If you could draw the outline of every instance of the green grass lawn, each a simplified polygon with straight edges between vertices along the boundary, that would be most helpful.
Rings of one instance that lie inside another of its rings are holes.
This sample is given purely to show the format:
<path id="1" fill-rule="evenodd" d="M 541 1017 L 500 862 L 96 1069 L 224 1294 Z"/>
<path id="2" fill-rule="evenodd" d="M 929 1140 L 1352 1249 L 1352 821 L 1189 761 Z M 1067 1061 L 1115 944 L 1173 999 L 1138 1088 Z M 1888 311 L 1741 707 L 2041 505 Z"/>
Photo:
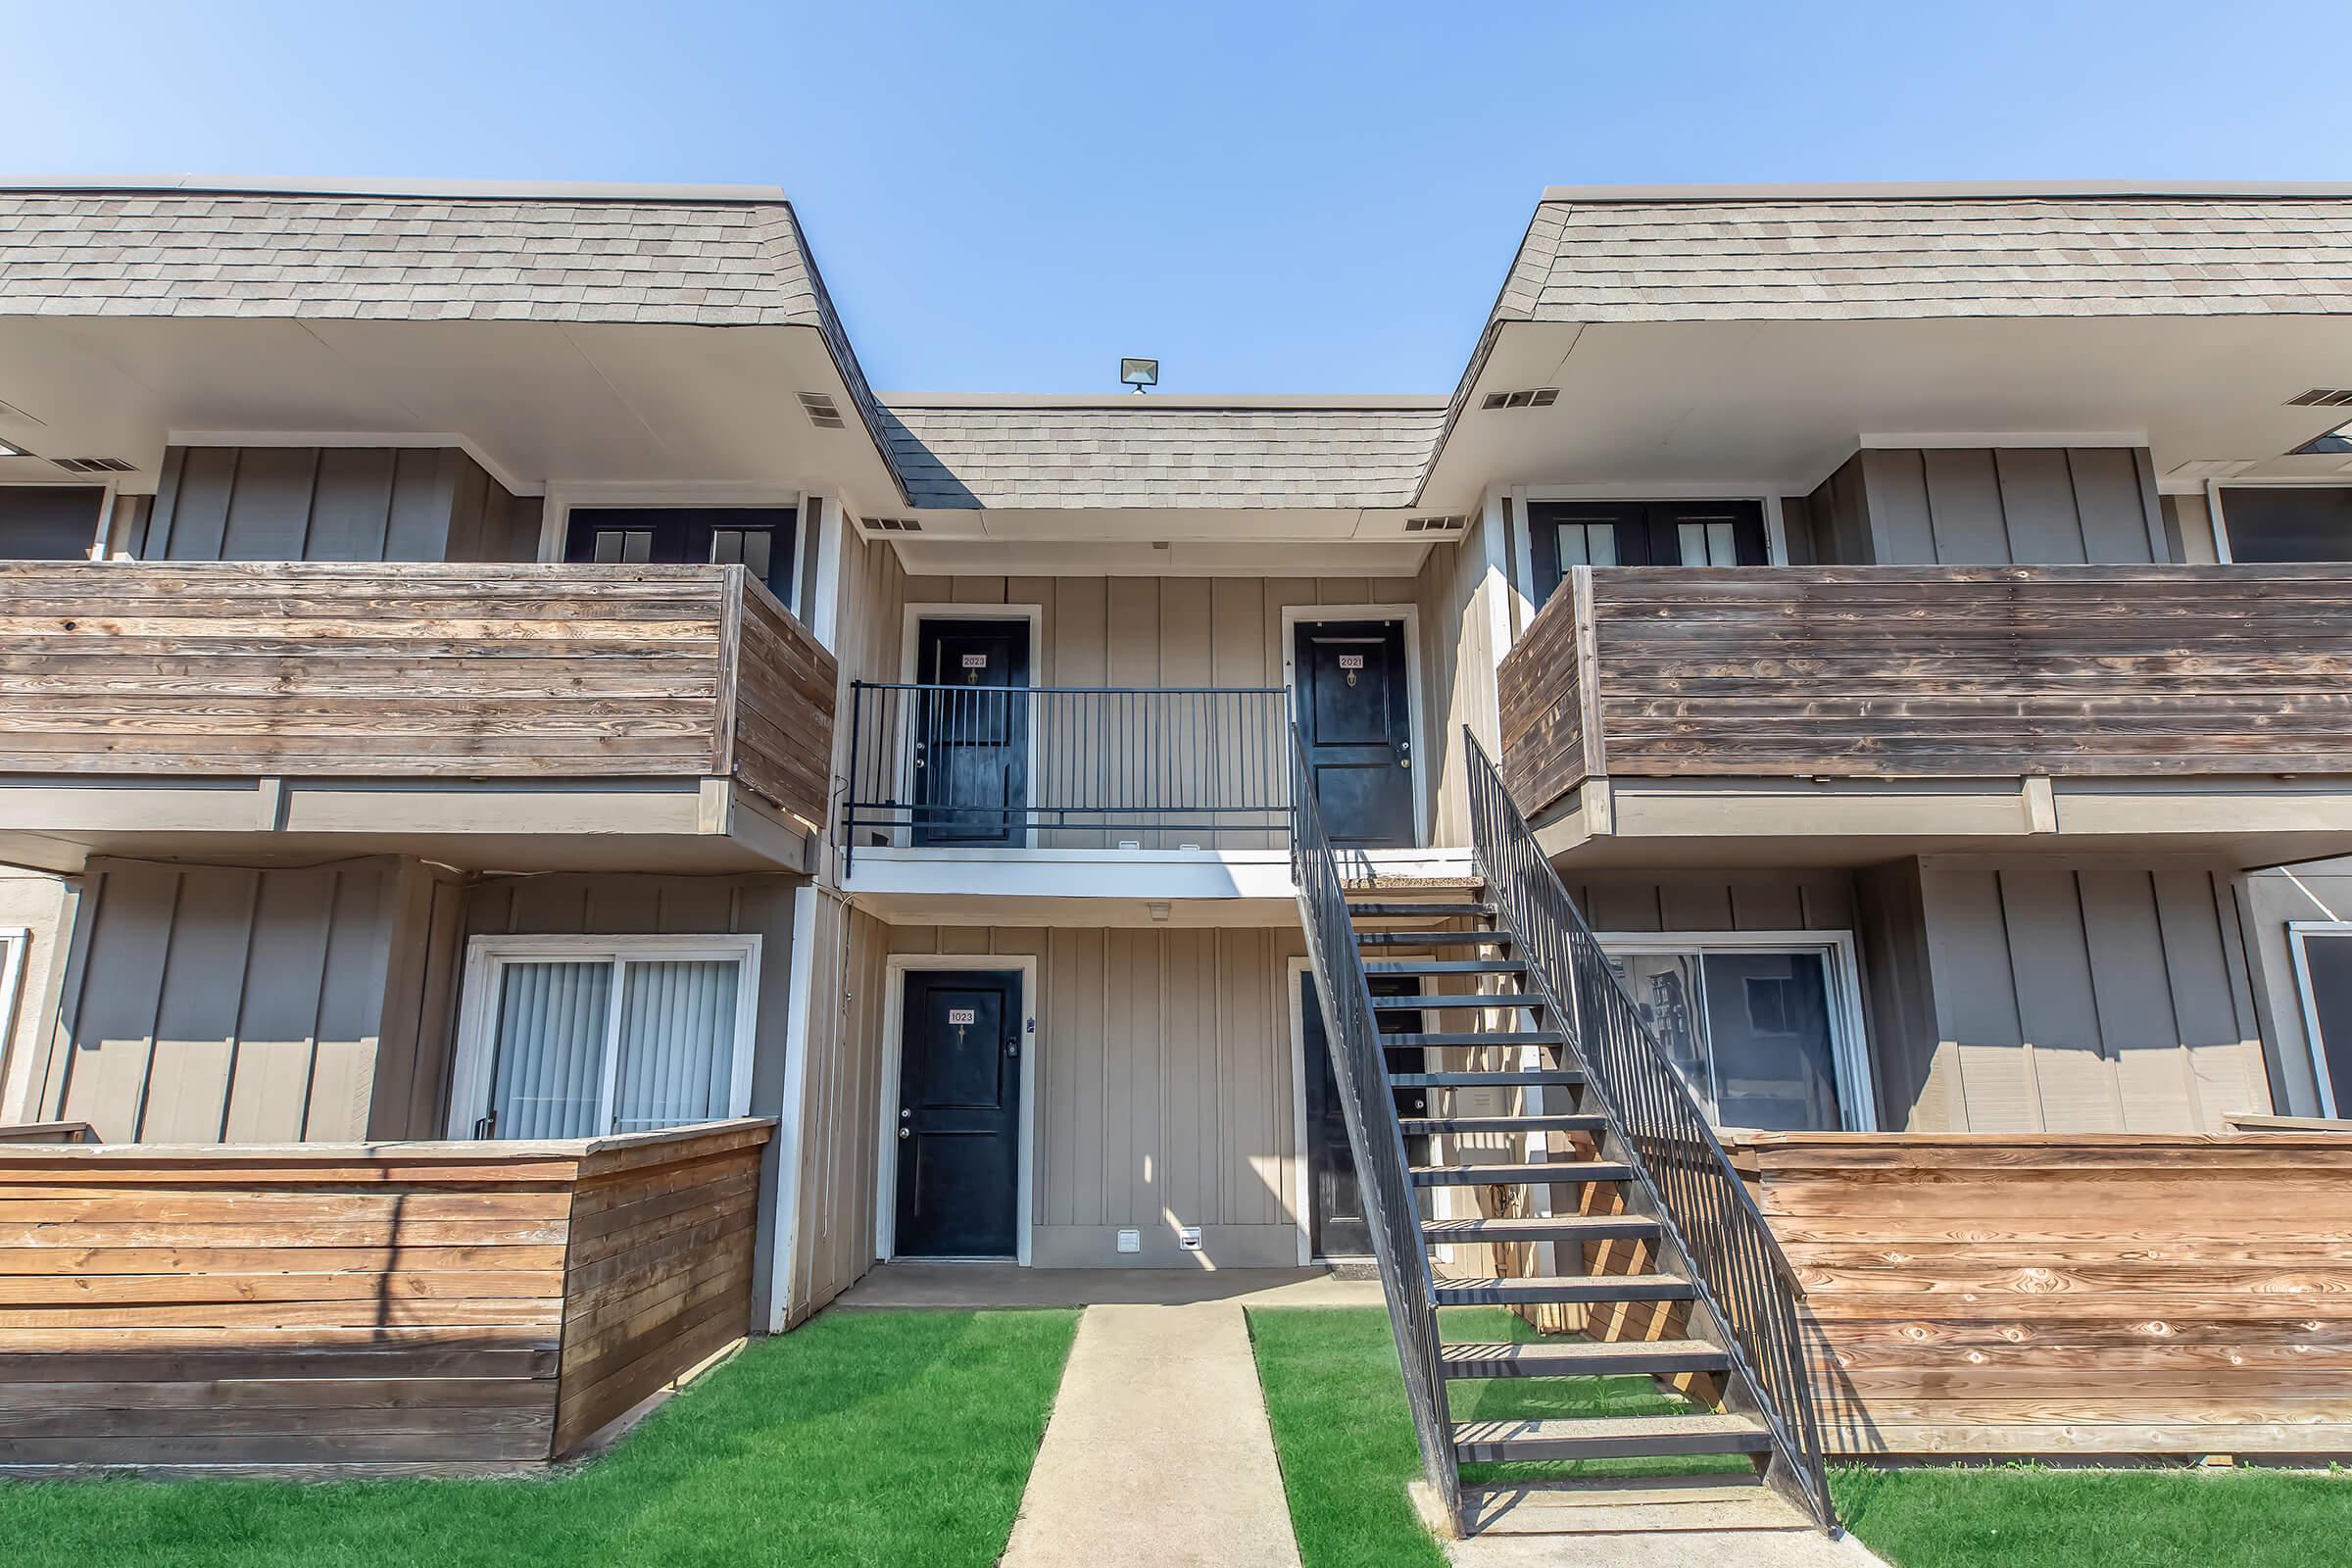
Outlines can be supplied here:
<path id="1" fill-rule="evenodd" d="M 1305 1568 L 1352 1568 L 1386 1564 L 1442 1564 L 1443 1557 L 1413 1511 L 1405 1488 L 1422 1474 L 1387 1314 L 1378 1308 L 1276 1308 L 1252 1310 L 1250 1327 L 1290 1505 Z M 1664 1415 L 1690 1408 L 1685 1401 L 1660 1396 L 1647 1378 L 1494 1379 L 1450 1384 L 1455 1420 Z M 1468 1482 L 1723 1468 L 1738 1474 L 1753 1473 L 1746 1459 L 1729 1454 L 1718 1459 L 1620 1460 L 1465 1465 Z M 1500 1308 L 1450 1308 L 1441 1314 L 1448 1340 L 1524 1341 L 1538 1337 L 1524 1320 Z"/>
<path id="2" fill-rule="evenodd" d="M 2352 1564 L 2352 1477 L 2273 1472 L 2059 1471 L 2021 1467 L 1844 1471 L 1833 1473 L 1833 1491 L 1847 1529 L 1897 1568 L 2319 1568 Z M 1418 1521 L 1405 1489 L 1422 1473 L 1386 1312 L 1379 1308 L 1262 1308 L 1250 1312 L 1250 1329 L 1304 1568 L 1442 1568 L 1444 1556 Z M 1648 1414 L 1675 1409 L 1646 1379 L 1485 1380 L 1451 1384 L 1456 1419 L 1494 1419 L 1581 1413 Z M 1526 1340 L 1535 1336 L 1524 1321 L 1496 1307 L 1443 1312 L 1450 1340 Z M 1464 1467 L 1468 1478 L 1609 1473 L 1679 1467 L 1672 1460 Z M 1746 1460 L 1727 1455 L 1722 1465 L 1745 1473 Z"/>
<path id="3" fill-rule="evenodd" d="M 2318 1568 L 2352 1563 L 2352 1477 L 2253 1471 L 2072 1471 L 2009 1466 L 1881 1471 L 1849 1469 L 1833 1474 L 1833 1493 L 1848 1530 L 1898 1568 Z"/>
<path id="4" fill-rule="evenodd" d="M 829 1312 L 790 1336 L 760 1343 L 676 1396 L 608 1456 L 561 1479 L 356 1482 L 305 1486 L 234 1481 L 0 1483 L 0 1560 L 24 1566 L 135 1564 L 139 1568 L 506 1568 L 524 1563 L 684 1566 L 991 1565 L 1006 1543 L 1074 1335 L 1075 1312 Z"/>

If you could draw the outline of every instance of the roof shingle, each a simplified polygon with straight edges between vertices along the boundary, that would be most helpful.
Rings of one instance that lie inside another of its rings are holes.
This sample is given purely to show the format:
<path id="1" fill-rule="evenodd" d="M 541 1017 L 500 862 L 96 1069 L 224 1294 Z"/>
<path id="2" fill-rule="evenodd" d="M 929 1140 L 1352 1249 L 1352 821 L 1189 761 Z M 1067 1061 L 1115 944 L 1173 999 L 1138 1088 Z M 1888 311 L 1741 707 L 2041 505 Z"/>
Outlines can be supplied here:
<path id="1" fill-rule="evenodd" d="M 1371 407 L 1213 407 L 1151 398 L 1130 398 L 1109 406 L 1010 404 L 893 405 L 882 410 L 890 453 L 915 506 L 937 508 L 1394 508 L 1410 503 L 1446 414 L 1441 403 Z"/>

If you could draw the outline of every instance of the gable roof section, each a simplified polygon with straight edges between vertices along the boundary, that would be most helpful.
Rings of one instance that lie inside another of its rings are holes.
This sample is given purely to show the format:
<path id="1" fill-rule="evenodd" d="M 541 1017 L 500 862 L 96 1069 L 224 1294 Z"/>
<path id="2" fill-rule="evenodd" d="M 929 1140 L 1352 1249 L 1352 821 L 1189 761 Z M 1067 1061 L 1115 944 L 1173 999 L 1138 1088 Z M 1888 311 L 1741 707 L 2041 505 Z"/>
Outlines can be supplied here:
<path id="1" fill-rule="evenodd" d="M 1035 509 L 1097 508 L 1397 508 L 1410 504 L 1446 415 L 1445 402 L 1433 398 L 1229 400 L 1129 395 L 1115 400 L 903 398 L 890 401 L 882 415 L 892 457 L 916 507 Z"/>
<path id="2" fill-rule="evenodd" d="M 819 332 L 878 452 L 889 459 L 876 402 L 781 187 L 347 183 L 325 187 L 187 178 L 0 184 L 0 316 L 504 321 L 811 327 Z"/>
<path id="3" fill-rule="evenodd" d="M 2052 187 L 2036 192 L 1890 192 L 1626 194 L 1554 189 L 1541 203 L 1495 308 L 1494 318 L 1575 322 L 2352 313 L 2352 202 L 2343 194 L 2072 192 Z"/>
<path id="4" fill-rule="evenodd" d="M 820 326 L 831 314 L 791 208 L 780 189 L 717 199 L 697 192 L 620 197 L 470 194 L 466 186 L 417 193 L 120 188 L 0 188 L 0 314 L 87 317 L 239 317 L 434 320 L 458 319 Z"/>

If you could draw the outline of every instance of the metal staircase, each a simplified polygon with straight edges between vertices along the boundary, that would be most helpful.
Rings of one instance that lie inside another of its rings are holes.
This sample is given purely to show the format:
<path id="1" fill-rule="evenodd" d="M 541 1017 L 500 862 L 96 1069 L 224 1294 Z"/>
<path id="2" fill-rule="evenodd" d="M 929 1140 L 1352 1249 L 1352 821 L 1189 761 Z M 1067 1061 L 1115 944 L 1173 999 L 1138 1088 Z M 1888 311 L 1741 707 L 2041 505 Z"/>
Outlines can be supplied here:
<path id="1" fill-rule="evenodd" d="M 1787 1264 L 1700 1110 L 1641 1018 L 1474 739 L 1465 732 L 1478 881 L 1416 899 L 1387 888 L 1360 898 L 1328 839 L 1302 750 L 1295 748 L 1296 874 L 1318 996 L 1425 1468 L 1446 1511 L 1466 1531 L 1835 1527 Z M 1552 1402 L 1532 1386 L 1507 1419 L 1454 1419 L 1456 1386 L 1476 1380 L 1646 1377 L 1680 1403 L 1670 1414 L 1582 1416 L 1572 1384 Z M 1510 1306 L 1578 1332 L 1527 1342 L 1448 1341 L 1441 1307 Z M 1660 1465 L 1586 1467 L 1559 1481 L 1523 1482 L 1526 1463 L 1747 1455 L 1748 1473 L 1655 1474 Z M 1438 1021 L 1423 1033 L 1381 1032 L 1379 1015 L 1394 1009 Z M 1462 1466 L 1513 1465 L 1504 1485 L 1465 1485 Z M 1423 1109 L 1399 1116 L 1396 1090 L 1417 1090 Z"/>

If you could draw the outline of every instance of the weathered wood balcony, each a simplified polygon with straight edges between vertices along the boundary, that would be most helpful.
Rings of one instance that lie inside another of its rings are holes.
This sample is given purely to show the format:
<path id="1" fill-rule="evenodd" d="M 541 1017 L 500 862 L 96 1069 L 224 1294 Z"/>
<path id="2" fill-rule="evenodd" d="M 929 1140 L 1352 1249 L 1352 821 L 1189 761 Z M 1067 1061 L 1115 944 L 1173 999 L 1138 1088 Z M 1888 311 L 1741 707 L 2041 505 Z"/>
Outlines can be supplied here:
<path id="1" fill-rule="evenodd" d="M 1553 851 L 1599 838 L 1839 837 L 1884 848 L 2041 834 L 2129 834 L 2264 858 L 2338 852 L 2352 822 L 2352 565 L 1576 568 L 1500 668 L 1500 726 L 1508 787 L 1531 818 L 1575 821 L 1551 833 Z"/>
<path id="2" fill-rule="evenodd" d="M 528 791 L 612 783 L 687 802 L 712 783 L 740 793 L 803 836 L 823 819 L 835 696 L 834 659 L 741 566 L 378 564 L 0 564 L 0 830 L 133 831 L 105 808 L 124 779 L 184 786 L 175 800 L 143 806 L 145 827 L 349 832 L 421 818 L 431 791 L 449 799 L 489 782 L 517 804 Z M 585 803 L 558 811 L 515 805 L 461 828 L 504 833 L 630 831 Z M 228 780 L 261 781 L 260 799 L 231 821 L 207 818 Z M 358 780 L 384 787 L 372 800 Z"/>

